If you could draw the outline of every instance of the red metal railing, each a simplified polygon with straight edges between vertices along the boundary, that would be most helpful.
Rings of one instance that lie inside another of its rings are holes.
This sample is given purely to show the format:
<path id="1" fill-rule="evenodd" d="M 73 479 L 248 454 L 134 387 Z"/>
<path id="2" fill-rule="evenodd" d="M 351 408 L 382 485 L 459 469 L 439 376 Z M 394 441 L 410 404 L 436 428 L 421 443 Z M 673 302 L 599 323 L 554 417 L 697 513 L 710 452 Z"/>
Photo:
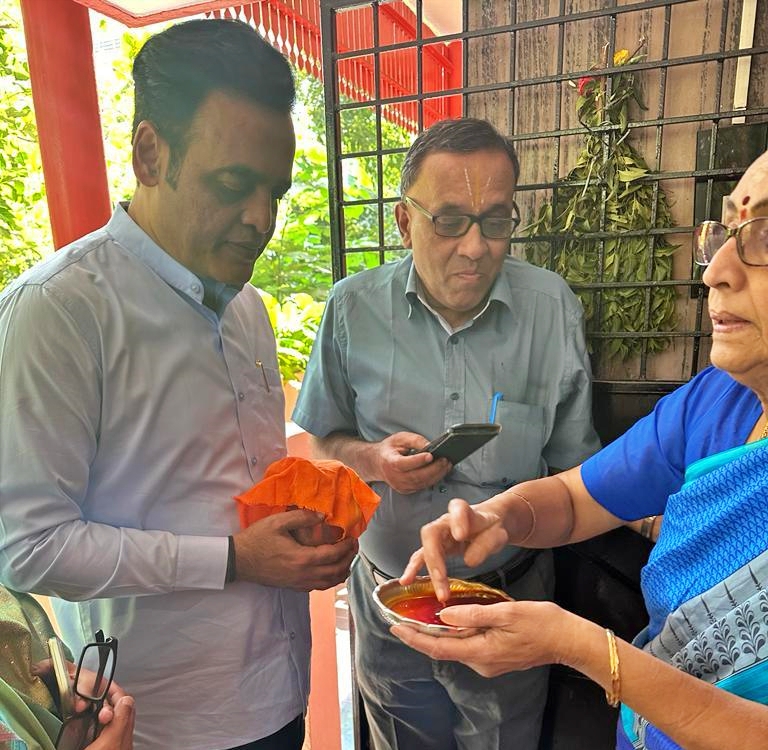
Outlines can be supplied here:
<path id="1" fill-rule="evenodd" d="M 338 98 L 361 102 L 377 99 L 399 100 L 383 107 L 382 116 L 415 132 L 419 128 L 417 97 L 426 94 L 423 106 L 425 127 L 438 120 L 462 115 L 460 96 L 437 97 L 428 95 L 462 87 L 461 60 L 461 41 L 426 43 L 388 51 L 372 53 L 370 49 L 416 42 L 417 19 L 412 10 L 402 1 L 378 6 L 378 40 L 374 43 L 373 9 L 369 4 L 339 12 L 336 17 L 337 54 L 361 51 L 361 55 L 345 57 L 338 61 Z M 239 18 L 253 24 L 268 40 L 300 69 L 318 78 L 322 78 L 319 0 L 262 0 L 262 2 L 237 5 L 209 12 L 214 17 Z M 422 23 L 421 39 L 426 40 L 435 36 L 428 27 Z M 422 52 L 420 87 L 417 57 L 419 48 Z M 377 82 L 374 54 L 378 55 L 378 78 Z"/>

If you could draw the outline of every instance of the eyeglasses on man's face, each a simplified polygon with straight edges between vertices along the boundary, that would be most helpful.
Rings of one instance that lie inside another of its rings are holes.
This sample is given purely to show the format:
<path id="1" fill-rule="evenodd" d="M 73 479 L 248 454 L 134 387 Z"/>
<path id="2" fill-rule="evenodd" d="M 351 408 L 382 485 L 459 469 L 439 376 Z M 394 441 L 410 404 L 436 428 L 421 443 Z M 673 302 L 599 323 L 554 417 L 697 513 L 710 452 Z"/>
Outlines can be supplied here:
<path id="1" fill-rule="evenodd" d="M 480 215 L 466 214 L 446 214 L 434 215 L 409 196 L 403 196 L 403 202 L 411 206 L 431 220 L 436 236 L 456 238 L 464 236 L 469 230 L 473 223 L 478 223 L 483 236 L 488 239 L 509 239 L 521 221 L 517 204 L 512 202 L 513 217 L 502 217 L 484 214 Z"/>
<path id="2" fill-rule="evenodd" d="M 56 750 L 79 750 L 89 744 L 98 736 L 99 730 L 98 716 L 111 685 L 115 668 L 117 652 L 117 638 L 105 638 L 102 630 L 95 632 L 95 640 L 84 647 L 79 658 L 73 685 L 74 693 L 88 703 L 87 707 L 82 711 L 62 716 L 63 722 L 55 744 Z M 83 665 L 95 661 L 99 664 L 94 674 L 91 670 L 83 671 Z M 66 705 L 68 701 L 62 701 L 62 705 Z"/>
<path id="3" fill-rule="evenodd" d="M 738 256 L 745 265 L 752 266 L 768 266 L 768 217 L 758 217 L 746 221 L 734 227 L 728 227 L 720 222 L 712 221 L 705 221 L 695 227 L 693 237 L 693 253 L 694 261 L 697 265 L 706 266 L 710 264 L 716 254 L 731 237 L 735 237 Z"/>

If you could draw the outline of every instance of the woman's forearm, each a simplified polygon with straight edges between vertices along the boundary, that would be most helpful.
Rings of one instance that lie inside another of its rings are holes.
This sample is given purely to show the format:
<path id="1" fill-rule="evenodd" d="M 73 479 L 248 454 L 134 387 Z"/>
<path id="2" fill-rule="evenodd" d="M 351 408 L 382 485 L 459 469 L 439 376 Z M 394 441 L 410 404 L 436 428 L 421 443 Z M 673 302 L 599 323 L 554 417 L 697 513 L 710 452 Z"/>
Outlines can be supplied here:
<path id="1" fill-rule="evenodd" d="M 618 654 L 619 694 L 620 700 L 687 750 L 751 750 L 768 746 L 768 707 L 736 696 L 682 671 L 616 637 Z M 610 665 L 608 637 L 604 628 L 570 613 L 565 615 L 575 623 L 566 625 L 564 632 L 573 632 L 571 651 L 562 657 L 561 661 L 583 673 L 610 692 L 613 682 Z"/>
<path id="2" fill-rule="evenodd" d="M 581 479 L 580 468 L 576 467 L 559 474 L 518 484 L 487 502 L 498 502 L 510 544 L 534 548 L 549 548 L 587 539 L 621 525 L 622 521 L 607 511 L 590 496 Z"/>

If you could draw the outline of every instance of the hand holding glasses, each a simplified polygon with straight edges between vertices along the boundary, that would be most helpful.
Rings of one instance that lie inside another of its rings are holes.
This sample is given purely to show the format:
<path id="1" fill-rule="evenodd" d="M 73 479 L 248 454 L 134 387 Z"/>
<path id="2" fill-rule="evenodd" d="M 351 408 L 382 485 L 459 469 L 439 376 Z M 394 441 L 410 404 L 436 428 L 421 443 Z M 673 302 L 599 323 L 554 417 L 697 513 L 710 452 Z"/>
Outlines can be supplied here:
<path id="1" fill-rule="evenodd" d="M 115 668 L 118 642 L 116 638 L 110 637 L 105 639 L 102 630 L 95 632 L 95 640 L 84 647 L 80 655 L 75 673 L 74 682 L 70 684 L 70 674 L 63 656 L 61 644 L 58 638 L 51 638 L 48 644 L 59 693 L 58 702 L 63 722 L 55 744 L 56 750 L 80 750 L 92 742 L 98 736 L 100 728 L 98 717 L 112 683 Z M 98 667 L 95 673 L 82 665 L 98 659 Z M 84 710 L 76 710 L 83 700 L 86 704 Z"/>

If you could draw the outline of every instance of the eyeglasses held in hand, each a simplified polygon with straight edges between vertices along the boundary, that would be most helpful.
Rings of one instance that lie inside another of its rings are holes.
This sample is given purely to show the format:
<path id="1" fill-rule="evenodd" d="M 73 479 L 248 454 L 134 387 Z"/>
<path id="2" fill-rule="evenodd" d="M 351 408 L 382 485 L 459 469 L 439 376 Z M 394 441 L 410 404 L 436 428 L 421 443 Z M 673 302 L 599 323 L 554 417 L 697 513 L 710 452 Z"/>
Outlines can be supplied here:
<path id="1" fill-rule="evenodd" d="M 434 215 L 409 196 L 403 196 L 403 202 L 410 205 L 432 221 L 436 235 L 443 237 L 450 237 L 454 238 L 464 236 L 475 222 L 479 225 L 482 235 L 488 239 L 510 239 L 520 222 L 519 210 L 517 204 L 513 202 L 513 211 L 515 215 L 511 217 L 502 217 L 490 215 L 454 214 L 446 214 Z"/>
<path id="2" fill-rule="evenodd" d="M 694 261 L 697 265 L 706 266 L 710 264 L 716 254 L 731 237 L 735 237 L 738 256 L 745 265 L 752 266 L 768 266 L 768 217 L 757 217 L 744 222 L 735 227 L 728 227 L 720 222 L 712 221 L 705 221 L 695 227 L 693 235 L 693 253 Z"/>
<path id="3" fill-rule="evenodd" d="M 112 682 L 116 661 L 118 640 L 112 637 L 105 639 L 102 630 L 95 632 L 95 640 L 84 647 L 78 661 L 73 686 L 74 694 L 85 700 L 89 704 L 83 711 L 62 716 L 63 722 L 55 746 L 57 750 L 80 750 L 95 740 L 99 732 L 98 715 L 102 707 Z M 83 672 L 84 664 L 90 664 L 97 659 L 98 665 L 95 674 L 87 666 L 88 672 Z"/>

